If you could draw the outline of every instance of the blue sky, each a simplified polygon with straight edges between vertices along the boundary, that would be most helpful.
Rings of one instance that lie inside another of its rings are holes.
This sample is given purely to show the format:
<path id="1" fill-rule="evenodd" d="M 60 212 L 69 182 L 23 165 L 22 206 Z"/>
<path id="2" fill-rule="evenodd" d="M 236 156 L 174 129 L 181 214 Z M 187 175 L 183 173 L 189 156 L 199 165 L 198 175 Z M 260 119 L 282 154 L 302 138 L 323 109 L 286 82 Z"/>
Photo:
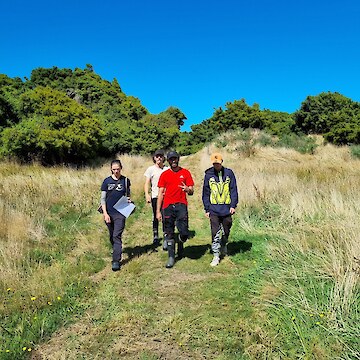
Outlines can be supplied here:
<path id="1" fill-rule="evenodd" d="M 303 0 L 272 0 L 247 1 L 237 0 L 183 0 L 179 1 L 163 0 L 108 0 L 96 1 L 70 0 L 55 1 L 33 0 L 0 1 L 0 73 L 13 77 L 30 77 L 32 70 L 38 67 L 83 68 L 90 63 L 97 74 L 110 81 L 116 77 L 125 93 L 139 98 L 144 106 L 153 114 L 166 110 L 171 105 L 181 109 L 188 118 L 181 130 L 190 130 L 190 126 L 211 117 L 215 109 L 235 100 L 244 98 L 248 104 L 258 103 L 262 109 L 292 112 L 298 109 L 306 96 L 319 94 L 324 91 L 338 92 L 356 101 L 360 101 L 360 5 L 359 1 Z"/>

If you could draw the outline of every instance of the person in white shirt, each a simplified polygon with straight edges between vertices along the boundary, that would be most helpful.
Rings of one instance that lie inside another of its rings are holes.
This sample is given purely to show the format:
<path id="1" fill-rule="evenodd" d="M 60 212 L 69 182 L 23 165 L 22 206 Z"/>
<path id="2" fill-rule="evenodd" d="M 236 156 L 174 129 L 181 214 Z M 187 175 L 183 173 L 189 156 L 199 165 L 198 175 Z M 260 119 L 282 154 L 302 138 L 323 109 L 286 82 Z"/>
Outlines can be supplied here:
<path id="1" fill-rule="evenodd" d="M 161 173 L 170 168 L 164 164 L 165 158 L 165 152 L 162 150 L 156 150 L 153 156 L 153 160 L 154 164 L 152 166 L 148 167 L 144 174 L 145 178 L 146 178 L 144 186 L 145 198 L 147 203 L 151 204 L 153 213 L 152 223 L 153 235 L 153 243 L 155 247 L 160 245 L 159 229 L 159 222 L 156 216 L 156 210 L 158 194 L 158 183 Z M 163 249 L 167 250 L 166 246 L 166 242 L 164 241 Z"/>

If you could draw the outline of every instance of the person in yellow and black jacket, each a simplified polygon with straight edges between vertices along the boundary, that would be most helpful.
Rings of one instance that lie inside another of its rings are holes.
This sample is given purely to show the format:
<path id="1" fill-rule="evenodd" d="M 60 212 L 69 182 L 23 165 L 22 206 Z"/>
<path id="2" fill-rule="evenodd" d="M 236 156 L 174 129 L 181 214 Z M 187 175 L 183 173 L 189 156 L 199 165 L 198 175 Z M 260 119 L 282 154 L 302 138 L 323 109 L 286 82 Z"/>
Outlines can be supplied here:
<path id="1" fill-rule="evenodd" d="M 205 171 L 202 194 L 202 199 L 206 216 L 210 219 L 211 232 L 212 238 L 212 243 L 211 247 L 213 255 L 213 259 L 210 265 L 217 266 L 220 262 L 220 257 L 227 255 L 227 244 L 232 224 L 232 216 L 235 212 L 238 202 L 238 194 L 236 178 L 232 170 L 223 166 L 223 159 L 222 155 L 218 153 L 211 154 L 211 161 L 213 166 Z"/>

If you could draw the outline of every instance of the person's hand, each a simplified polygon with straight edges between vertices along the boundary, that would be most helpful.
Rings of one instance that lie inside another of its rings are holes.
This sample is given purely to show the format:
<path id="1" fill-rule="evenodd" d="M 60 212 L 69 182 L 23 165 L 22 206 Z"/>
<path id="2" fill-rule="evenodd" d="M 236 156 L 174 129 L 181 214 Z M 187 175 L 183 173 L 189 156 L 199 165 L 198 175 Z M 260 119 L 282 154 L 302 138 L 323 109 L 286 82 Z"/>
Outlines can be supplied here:
<path id="1" fill-rule="evenodd" d="M 110 223 L 111 221 L 111 220 L 110 216 L 106 213 L 106 215 L 104 212 L 104 220 L 106 223 Z"/>
<path id="2" fill-rule="evenodd" d="M 149 194 L 146 194 L 145 197 L 146 197 L 146 201 L 147 203 L 151 203 L 151 198 Z"/>
<path id="3" fill-rule="evenodd" d="M 230 208 L 230 213 L 232 216 L 235 212 L 235 208 Z"/>
<path id="4" fill-rule="evenodd" d="M 128 202 L 129 203 L 133 202 L 132 201 L 130 197 L 127 198 Z"/>
<path id="5" fill-rule="evenodd" d="M 162 216 L 160 211 L 157 211 L 156 213 L 156 217 L 158 221 L 162 221 Z"/>
<path id="6" fill-rule="evenodd" d="M 187 186 L 186 185 L 183 181 L 181 185 L 178 186 L 183 190 L 181 191 L 188 192 L 189 191 L 189 187 Z"/>
<path id="7" fill-rule="evenodd" d="M 208 212 L 206 212 L 205 215 L 207 218 L 210 218 L 210 213 Z"/>
<path id="8" fill-rule="evenodd" d="M 183 191 L 190 195 L 194 194 L 193 193 L 193 191 L 192 187 L 188 186 L 183 182 L 180 186 L 179 184 L 179 186 L 182 190 Z"/>

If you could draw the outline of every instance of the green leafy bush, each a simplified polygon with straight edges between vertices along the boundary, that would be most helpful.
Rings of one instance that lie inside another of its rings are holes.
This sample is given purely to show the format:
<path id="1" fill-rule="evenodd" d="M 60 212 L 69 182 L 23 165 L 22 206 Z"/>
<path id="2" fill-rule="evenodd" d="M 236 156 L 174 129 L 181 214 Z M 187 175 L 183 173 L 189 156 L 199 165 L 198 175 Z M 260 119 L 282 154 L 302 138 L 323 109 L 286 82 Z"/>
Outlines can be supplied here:
<path id="1" fill-rule="evenodd" d="M 100 121 L 93 117 L 90 111 L 75 101 L 69 98 L 63 93 L 47 87 L 38 87 L 34 90 L 28 91 L 21 96 L 20 110 L 23 120 L 14 126 L 5 128 L 2 134 L 2 154 L 9 157 L 16 157 L 24 161 L 37 160 L 43 163 L 48 164 L 71 162 L 80 162 L 95 156 L 98 147 L 101 142 L 103 132 Z"/>
<path id="2" fill-rule="evenodd" d="M 350 152 L 352 157 L 358 159 L 360 159 L 360 145 L 353 145 L 351 146 L 350 147 Z"/>
<path id="3" fill-rule="evenodd" d="M 317 146 L 316 141 L 314 138 L 306 136 L 301 136 L 294 134 L 290 134 L 292 135 L 285 135 L 279 138 L 279 139 L 275 144 L 275 146 L 280 147 L 285 147 L 294 149 L 299 152 L 303 154 L 307 153 L 308 154 L 313 154 Z"/>

